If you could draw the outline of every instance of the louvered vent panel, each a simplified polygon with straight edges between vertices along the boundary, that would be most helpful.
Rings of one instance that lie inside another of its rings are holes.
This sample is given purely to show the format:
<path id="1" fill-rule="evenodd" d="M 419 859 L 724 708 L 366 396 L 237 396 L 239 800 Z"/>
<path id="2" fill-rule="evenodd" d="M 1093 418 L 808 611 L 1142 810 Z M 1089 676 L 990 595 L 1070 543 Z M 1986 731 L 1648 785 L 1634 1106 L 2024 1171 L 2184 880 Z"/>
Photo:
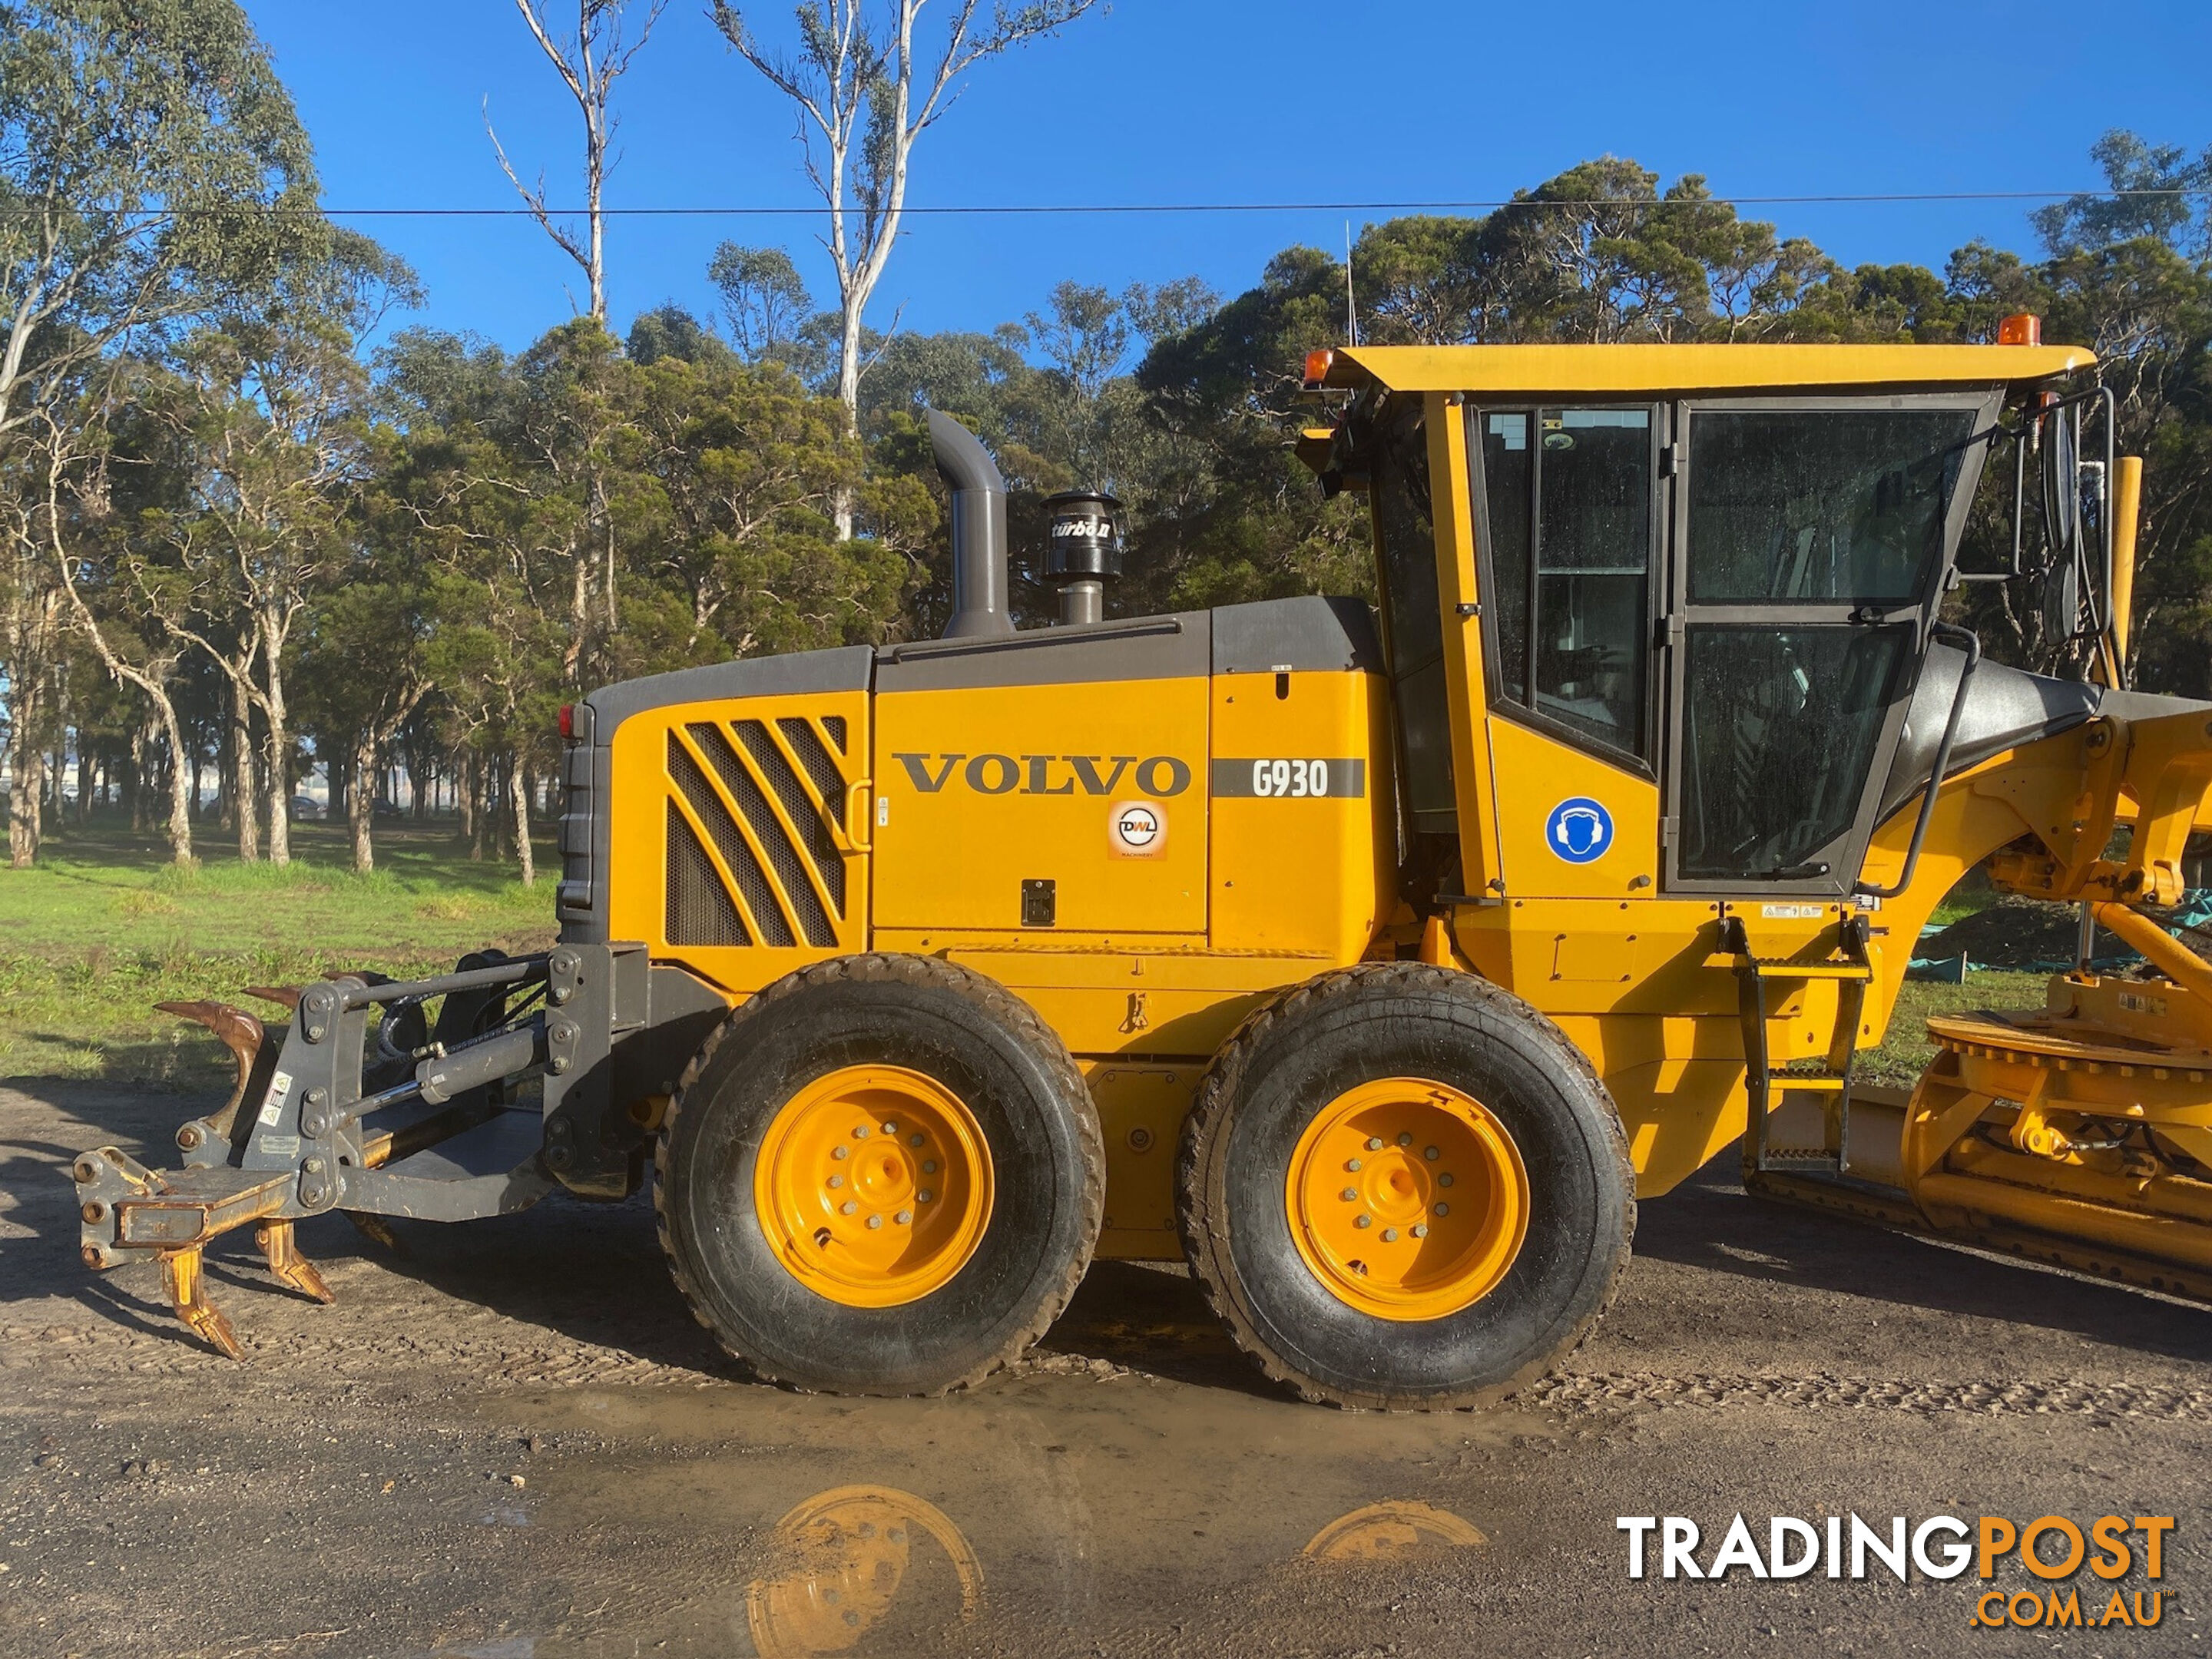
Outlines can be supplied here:
<path id="1" fill-rule="evenodd" d="M 672 800 L 668 847 L 670 927 L 678 921 L 679 865 L 689 857 L 704 862 L 707 877 L 720 887 L 739 937 L 729 940 L 669 935 L 671 943 L 756 943 L 777 947 L 834 948 L 847 906 L 846 869 L 839 848 L 847 784 L 836 753 L 846 744 L 846 723 L 841 716 L 814 721 L 793 717 L 735 723 L 698 721 L 667 734 L 667 772 L 674 789 L 707 836 L 703 844 Z M 686 921 L 695 931 L 707 925 L 695 917 Z M 698 872 L 684 870 L 687 884 Z"/>
<path id="2" fill-rule="evenodd" d="M 672 800 L 666 806 L 667 866 L 665 927 L 666 941 L 676 945 L 744 946 L 750 942 L 722 880 L 697 838 Z"/>
<path id="3" fill-rule="evenodd" d="M 787 819 L 799 829 L 804 842 L 802 848 L 823 878 L 829 902 L 842 915 L 845 904 L 842 866 L 825 817 L 842 811 L 842 785 L 819 741 L 803 720 L 778 721 L 787 738 L 791 728 L 797 727 L 820 754 L 821 765 L 829 771 L 826 788 L 822 771 L 811 765 L 807 769 L 826 805 L 818 808 L 765 724 L 757 720 L 739 722 L 737 731 L 758 775 L 765 779 L 783 806 Z"/>
<path id="4" fill-rule="evenodd" d="M 672 731 L 669 738 L 669 775 L 700 822 L 705 825 L 724 869 L 733 880 L 761 944 L 787 948 L 798 941 L 756 856 L 716 791 Z"/>

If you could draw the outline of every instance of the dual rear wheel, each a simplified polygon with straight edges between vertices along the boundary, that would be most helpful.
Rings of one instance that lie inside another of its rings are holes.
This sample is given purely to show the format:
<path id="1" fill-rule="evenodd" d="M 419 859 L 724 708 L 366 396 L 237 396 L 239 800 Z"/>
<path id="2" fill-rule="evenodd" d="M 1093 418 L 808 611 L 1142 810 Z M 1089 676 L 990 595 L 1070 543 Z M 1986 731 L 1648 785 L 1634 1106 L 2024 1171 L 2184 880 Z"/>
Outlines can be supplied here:
<path id="1" fill-rule="evenodd" d="M 1269 1004 L 1216 1057 L 1184 1127 L 1177 1207 L 1188 1260 L 1216 1314 L 1262 1368 L 1310 1400 L 1382 1409 L 1477 1404 L 1530 1380 L 1592 1327 L 1616 1284 L 1633 1226 L 1632 1177 L 1612 1104 L 1578 1050 L 1526 1005 L 1481 981 L 1419 964 L 1373 964 L 1326 975 Z M 702 1322 L 758 1375 L 802 1388 L 873 1394 L 934 1393 L 976 1380 L 1019 1354 L 1063 1310 L 1095 1246 L 1103 1196 L 1103 1149 L 1096 1110 L 1066 1048 L 1024 1003 L 990 981 L 934 959 L 884 956 L 842 958 L 793 975 L 734 1013 L 689 1067 L 660 1139 L 656 1198 L 673 1273 Z"/>

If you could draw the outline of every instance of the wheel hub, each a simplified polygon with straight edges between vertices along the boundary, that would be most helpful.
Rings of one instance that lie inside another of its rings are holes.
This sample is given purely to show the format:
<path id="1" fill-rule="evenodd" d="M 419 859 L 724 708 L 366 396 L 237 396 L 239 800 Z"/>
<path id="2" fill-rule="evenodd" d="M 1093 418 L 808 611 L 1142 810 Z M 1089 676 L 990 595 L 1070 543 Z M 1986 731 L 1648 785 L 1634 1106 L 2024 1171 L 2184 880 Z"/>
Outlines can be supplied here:
<path id="1" fill-rule="evenodd" d="M 980 1126 L 959 1097 L 925 1074 L 893 1066 L 840 1067 L 802 1087 L 769 1126 L 756 1167 L 756 1209 L 769 1242 L 784 1267 L 811 1290 L 848 1306 L 889 1307 L 920 1299 L 948 1283 L 970 1259 L 988 1223 L 994 1194 L 991 1160 Z"/>
<path id="2" fill-rule="evenodd" d="M 1329 1102 L 1308 1126 L 1292 1155 L 1285 1194 L 1293 1238 L 1310 1270 L 1337 1298 L 1374 1316 L 1402 1321 L 1436 1319 L 1459 1311 L 1490 1291 L 1510 1269 L 1525 1237 L 1529 1208 L 1528 1174 L 1510 1135 L 1488 1109 L 1461 1090 L 1425 1079 L 1391 1077 L 1358 1085 Z"/>

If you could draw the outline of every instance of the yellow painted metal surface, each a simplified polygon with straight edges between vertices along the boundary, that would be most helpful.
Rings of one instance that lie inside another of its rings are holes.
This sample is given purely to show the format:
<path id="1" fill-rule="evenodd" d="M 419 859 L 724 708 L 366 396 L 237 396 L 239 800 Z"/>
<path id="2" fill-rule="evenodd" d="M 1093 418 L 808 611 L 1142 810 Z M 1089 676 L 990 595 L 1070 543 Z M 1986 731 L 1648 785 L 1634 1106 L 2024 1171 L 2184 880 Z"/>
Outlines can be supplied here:
<path id="1" fill-rule="evenodd" d="M 609 925 L 611 938 L 646 941 L 654 960 L 683 965 L 732 992 L 751 992 L 812 961 L 868 948 L 866 814 L 869 697 L 854 691 L 673 705 L 633 715 L 617 729 L 611 747 Z M 744 931 L 744 942 L 708 944 L 671 928 L 671 848 L 689 838 Z M 803 723 L 838 775 L 817 779 L 787 722 Z"/>
<path id="2" fill-rule="evenodd" d="M 1528 1173 L 1510 1133 L 1486 1107 L 1462 1091 L 1427 1079 L 1395 1076 L 1355 1085 L 1321 1108 L 1302 1134 L 1287 1166 L 1285 1201 L 1292 1242 L 1317 1280 L 1340 1301 L 1371 1316 L 1399 1322 L 1431 1320 L 1456 1313 L 1490 1292 L 1510 1269 L 1525 1240 L 1531 1204 Z"/>
<path id="3" fill-rule="evenodd" d="M 1054 883 L 1053 930 L 1205 936 L 1207 922 L 1208 678 L 1198 677 L 1125 682 L 920 690 L 878 696 L 875 710 L 874 916 L 878 927 L 1023 933 L 1024 881 Z"/>
<path id="4" fill-rule="evenodd" d="M 1105 1259 L 1168 1260 L 1182 1254 L 1175 1220 L 1175 1174 L 1182 1127 L 1206 1067 L 1199 1062 L 1093 1060 L 1084 1063 L 1085 1076 L 1100 1118 L 1107 1164 L 1107 1205 L 1096 1255 Z"/>
<path id="5" fill-rule="evenodd" d="M 1562 396 L 1905 386 L 1993 385 L 2041 380 L 2094 365 L 2094 353 L 2075 346 L 1797 344 L 1511 344 L 1474 346 L 1363 346 L 1336 349 L 1325 385 L 1350 387 L 1373 382 L 1407 392 L 1519 393 Z"/>
<path id="6" fill-rule="evenodd" d="M 1656 780 L 1523 726 L 1504 715 L 1492 714 L 1486 722 L 1498 803 L 1498 862 L 1510 894 L 1534 898 L 1581 896 L 1623 898 L 1655 893 L 1660 853 L 1660 793 Z M 1608 849 L 1591 863 L 1577 863 L 1563 857 L 1546 843 L 1546 824 L 1555 805 L 1577 796 L 1601 801 L 1613 819 L 1614 832 Z"/>
<path id="7" fill-rule="evenodd" d="M 988 1142 L 966 1103 L 934 1079 L 898 1066 L 857 1066 L 838 1068 L 802 1086 L 770 1121 L 755 1164 L 755 1205 L 769 1247 L 792 1276 L 820 1296 L 851 1307 L 883 1308 L 915 1302 L 944 1286 L 966 1265 L 985 1233 L 993 1206 L 994 1172 Z"/>
<path id="8" fill-rule="evenodd" d="M 2130 659 L 2134 586 L 2140 515 L 2143 462 L 2140 456 L 2120 456 L 2116 459 L 2115 476 L 2112 481 L 2112 590 L 2109 598 L 2110 627 L 2123 664 Z"/>
<path id="9" fill-rule="evenodd" d="M 1437 393 L 1425 398 L 1425 422 L 1437 550 L 1437 597 L 1442 623 L 1447 699 L 1454 710 L 1468 710 L 1467 718 L 1451 720 L 1453 777 L 1464 890 L 1483 896 L 1498 890 L 1503 878 L 1499 854 L 1502 804 L 1487 726 L 1478 713 L 1487 704 L 1474 527 L 1475 522 L 1464 422 L 1454 416 L 1459 400 L 1455 394 Z"/>
<path id="10" fill-rule="evenodd" d="M 1395 878 L 1395 805 L 1387 696 L 1377 677 L 1345 672 L 1218 675 L 1212 681 L 1212 763 L 1224 786 L 1209 805 L 1213 890 L 1208 939 L 1213 950 L 1315 952 L 1334 963 L 1358 959 L 1389 908 Z"/>

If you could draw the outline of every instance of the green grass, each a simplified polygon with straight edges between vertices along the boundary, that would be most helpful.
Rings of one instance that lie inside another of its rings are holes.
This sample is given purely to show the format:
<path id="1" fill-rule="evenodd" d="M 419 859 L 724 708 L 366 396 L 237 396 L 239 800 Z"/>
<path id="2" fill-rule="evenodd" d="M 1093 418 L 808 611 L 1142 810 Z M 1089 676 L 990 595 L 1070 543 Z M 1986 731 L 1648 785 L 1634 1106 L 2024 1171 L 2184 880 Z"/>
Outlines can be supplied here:
<path id="1" fill-rule="evenodd" d="M 357 876 L 349 870 L 349 842 L 342 825 L 295 824 L 292 866 L 244 865 L 216 833 L 200 840 L 201 866 L 184 871 L 166 861 L 166 848 L 96 817 L 94 825 L 52 838 L 31 871 L 0 870 L 0 1077 L 84 1077 L 199 1087 L 228 1074 L 228 1057 L 210 1036 L 151 1008 L 155 1001 L 205 996 L 253 1006 L 242 992 L 248 984 L 295 984 L 354 968 L 405 975 L 448 967 L 461 952 L 491 944 L 512 951 L 542 948 L 550 939 L 556 860 L 541 842 L 538 884 L 525 890 L 512 862 L 472 861 L 453 844 L 451 824 L 379 826 L 376 872 Z"/>
<path id="2" fill-rule="evenodd" d="M 2001 1009 L 2044 1006 L 2049 976 L 2044 974 L 1990 969 L 1975 971 L 1964 985 L 1908 981 L 1902 986 L 1885 1039 L 1879 1048 L 1860 1055 L 1860 1074 L 1869 1081 L 1897 1086 L 1909 1086 L 1936 1050 L 1926 1032 L 1925 1021 L 1929 1016 L 1969 1012 L 1986 1008 Z"/>

